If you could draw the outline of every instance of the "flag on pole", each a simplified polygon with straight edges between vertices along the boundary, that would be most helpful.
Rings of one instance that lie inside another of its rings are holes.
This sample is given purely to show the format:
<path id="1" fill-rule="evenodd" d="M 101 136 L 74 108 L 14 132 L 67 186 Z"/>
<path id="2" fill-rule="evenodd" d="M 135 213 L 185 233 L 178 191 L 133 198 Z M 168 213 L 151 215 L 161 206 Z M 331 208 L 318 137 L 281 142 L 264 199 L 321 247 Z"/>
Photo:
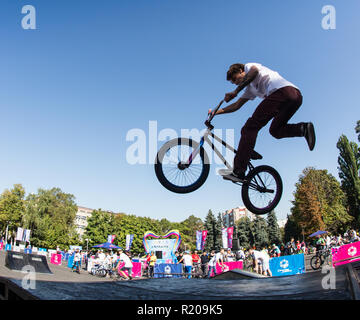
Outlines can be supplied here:
<path id="1" fill-rule="evenodd" d="M 234 227 L 230 227 L 227 229 L 228 241 L 228 247 L 226 247 L 231 249 L 232 248 L 233 236 Z"/>
<path id="2" fill-rule="evenodd" d="M 226 249 L 228 246 L 228 241 L 227 228 L 223 228 L 222 231 L 222 247 Z"/>
<path id="3" fill-rule="evenodd" d="M 114 239 L 115 239 L 115 235 L 108 235 L 107 243 L 108 242 L 109 243 L 113 243 Z"/>
<path id="4" fill-rule="evenodd" d="M 131 247 L 134 236 L 132 233 L 131 235 L 129 234 L 127 235 L 126 236 L 126 250 L 129 251 Z"/>
<path id="5" fill-rule="evenodd" d="M 197 250 L 201 250 L 202 244 L 202 232 L 200 231 L 196 231 L 196 248 Z"/>
<path id="6" fill-rule="evenodd" d="M 16 241 L 24 241 L 22 240 L 23 238 L 24 229 L 19 227 L 18 228 L 17 230 Z"/>
<path id="7" fill-rule="evenodd" d="M 202 237 L 201 246 L 201 250 L 204 250 L 205 245 L 208 231 L 207 230 L 203 230 L 205 231 L 202 231 Z"/>

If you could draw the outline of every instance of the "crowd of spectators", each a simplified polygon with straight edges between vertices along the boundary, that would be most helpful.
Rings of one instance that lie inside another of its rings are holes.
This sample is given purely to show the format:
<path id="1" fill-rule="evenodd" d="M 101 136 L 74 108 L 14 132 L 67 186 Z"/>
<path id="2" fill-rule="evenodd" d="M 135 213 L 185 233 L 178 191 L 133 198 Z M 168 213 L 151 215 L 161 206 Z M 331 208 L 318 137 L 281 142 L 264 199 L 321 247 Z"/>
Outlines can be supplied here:
<path id="1" fill-rule="evenodd" d="M 299 241 L 292 238 L 286 244 L 273 244 L 269 246 L 245 248 L 241 247 L 237 250 L 226 249 L 206 251 L 182 251 L 175 252 L 174 263 L 182 265 L 183 272 L 188 279 L 194 276 L 209 277 L 217 273 L 216 268 L 217 264 L 223 271 L 224 267 L 224 262 L 243 261 L 251 264 L 252 270 L 258 273 L 271 276 L 269 265 L 270 258 L 302 253 L 307 254 L 312 254 L 321 249 L 339 246 L 353 242 L 360 241 L 359 233 L 354 230 L 350 230 L 342 235 L 332 235 L 328 233 L 315 237 L 309 242 Z M 104 252 L 103 250 L 84 252 L 77 250 L 74 259 L 74 267 L 78 271 L 77 265 L 81 260 L 85 262 L 85 269 L 90 270 L 92 266 L 88 265 L 91 256 L 91 264 L 104 264 L 110 266 L 114 270 L 118 270 L 125 279 L 132 279 L 132 256 L 130 252 L 121 250 Z M 154 252 L 142 256 L 142 260 L 139 255 L 137 258 L 145 263 L 143 273 L 150 277 L 154 277 L 154 268 L 157 261 L 158 260 Z M 119 269 L 120 263 L 123 266 Z"/>

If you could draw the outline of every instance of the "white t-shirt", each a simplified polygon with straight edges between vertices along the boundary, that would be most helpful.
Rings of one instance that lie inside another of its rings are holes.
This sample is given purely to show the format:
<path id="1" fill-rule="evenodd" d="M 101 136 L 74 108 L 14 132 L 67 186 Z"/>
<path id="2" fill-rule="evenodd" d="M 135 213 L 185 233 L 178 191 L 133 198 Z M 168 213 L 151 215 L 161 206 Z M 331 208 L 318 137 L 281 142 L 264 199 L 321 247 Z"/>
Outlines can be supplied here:
<path id="1" fill-rule="evenodd" d="M 270 259 L 268 255 L 268 254 L 265 253 L 267 252 L 255 250 L 254 249 L 253 254 L 255 258 L 255 259 L 260 260 L 263 262 L 268 261 Z"/>
<path id="2" fill-rule="evenodd" d="M 220 260 L 222 260 L 223 262 L 224 258 L 223 260 L 223 255 L 219 252 L 217 253 L 216 253 L 215 257 L 215 261 L 216 263 L 220 263 Z"/>
<path id="3" fill-rule="evenodd" d="M 209 264 L 207 265 L 211 266 L 215 266 L 216 265 L 216 261 L 215 258 L 216 260 L 216 255 L 212 255 L 214 256 L 209 256 L 211 257 L 209 261 Z"/>
<path id="4" fill-rule="evenodd" d="M 246 99 L 253 100 L 257 97 L 261 98 L 265 98 L 278 89 L 283 87 L 290 86 L 294 87 L 298 89 L 295 85 L 288 81 L 283 78 L 279 73 L 268 68 L 258 63 L 246 63 L 244 69 L 247 74 L 252 66 L 256 66 L 259 72 L 255 79 L 245 88 L 245 91 L 241 97 Z"/>
<path id="5" fill-rule="evenodd" d="M 183 256 L 183 261 L 185 266 L 192 266 L 192 259 L 191 255 L 186 254 L 186 255 Z"/>
<path id="6" fill-rule="evenodd" d="M 133 265 L 130 259 L 125 253 L 121 253 L 120 256 L 120 260 L 124 262 L 125 263 L 124 267 L 127 268 L 132 268 L 133 266 Z"/>
<path id="7" fill-rule="evenodd" d="M 102 263 L 105 259 L 105 254 L 103 253 L 99 253 L 98 258 Z"/>
<path id="8" fill-rule="evenodd" d="M 81 254 L 79 253 L 75 253 L 74 260 L 76 262 L 80 261 L 81 259 Z"/>

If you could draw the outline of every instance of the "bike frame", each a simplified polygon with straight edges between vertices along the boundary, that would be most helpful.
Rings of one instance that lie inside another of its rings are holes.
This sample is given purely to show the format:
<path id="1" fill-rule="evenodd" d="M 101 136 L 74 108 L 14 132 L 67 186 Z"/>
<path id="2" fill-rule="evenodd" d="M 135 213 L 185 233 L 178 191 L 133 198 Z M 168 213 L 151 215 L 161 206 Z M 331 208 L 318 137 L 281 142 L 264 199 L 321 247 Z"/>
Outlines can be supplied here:
<path id="1" fill-rule="evenodd" d="M 209 137 L 210 136 L 215 140 L 219 142 L 226 148 L 230 150 L 235 154 L 238 151 L 217 136 L 208 128 L 205 133 L 203 137 L 201 138 L 200 143 L 198 148 L 194 150 L 185 164 L 190 165 L 195 158 L 199 153 L 205 142 L 209 144 L 212 149 L 221 160 L 228 169 L 232 171 L 233 167 L 228 163 L 221 153 L 216 147 Z M 249 162 L 248 166 L 250 170 L 254 169 L 253 165 Z"/>

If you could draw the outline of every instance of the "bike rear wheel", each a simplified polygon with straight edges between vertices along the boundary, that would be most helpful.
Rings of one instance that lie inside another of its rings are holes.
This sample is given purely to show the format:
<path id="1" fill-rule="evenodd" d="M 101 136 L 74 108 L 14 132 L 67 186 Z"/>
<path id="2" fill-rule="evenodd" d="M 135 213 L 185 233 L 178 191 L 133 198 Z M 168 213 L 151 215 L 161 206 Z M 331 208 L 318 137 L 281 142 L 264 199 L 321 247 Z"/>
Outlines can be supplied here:
<path id="1" fill-rule="evenodd" d="M 255 214 L 259 215 L 266 214 L 273 210 L 278 204 L 281 198 L 283 187 L 281 176 L 279 174 L 275 169 L 269 166 L 263 165 L 264 166 L 259 166 L 250 171 L 246 178 L 247 178 L 247 182 L 243 184 L 242 191 L 242 197 L 244 204 L 248 210 Z"/>
<path id="2" fill-rule="evenodd" d="M 201 187 L 206 180 L 208 176 L 210 168 L 208 157 L 203 147 L 191 139 L 183 138 L 178 138 L 169 141 L 163 145 L 157 154 L 155 165 L 155 173 L 160 183 L 168 190 L 177 193 L 189 193 L 194 191 Z M 186 165 L 187 162 L 191 154 L 199 148 L 200 149 L 198 155 L 192 161 L 190 165 Z"/>
<path id="3" fill-rule="evenodd" d="M 323 263 L 323 262 L 320 256 L 316 255 L 312 257 L 310 261 L 310 265 L 313 270 L 319 270 L 321 266 Z"/>

